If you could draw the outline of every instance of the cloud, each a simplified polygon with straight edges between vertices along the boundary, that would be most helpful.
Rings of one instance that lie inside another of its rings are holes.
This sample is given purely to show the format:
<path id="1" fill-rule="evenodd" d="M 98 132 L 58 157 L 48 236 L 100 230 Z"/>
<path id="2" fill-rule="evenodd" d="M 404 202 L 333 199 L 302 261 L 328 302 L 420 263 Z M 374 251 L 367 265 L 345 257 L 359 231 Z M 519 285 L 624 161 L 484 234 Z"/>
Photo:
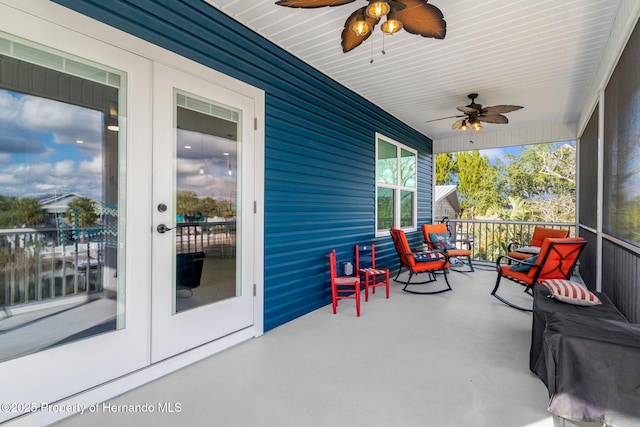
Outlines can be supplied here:
<path id="1" fill-rule="evenodd" d="M 499 159 L 504 161 L 504 157 L 505 153 L 503 149 L 497 148 L 493 149 L 484 149 L 479 151 L 481 155 L 487 156 L 492 163 Z"/>
<path id="2" fill-rule="evenodd" d="M 43 154 L 47 152 L 45 145 L 48 140 L 61 145 L 75 145 L 77 140 L 85 141 L 80 149 L 90 152 L 94 152 L 102 149 L 102 113 L 97 111 L 65 103 L 29 95 L 24 95 L 0 89 L 0 127 L 2 131 L 0 139 L 0 153 L 8 153 Z"/>
<path id="3" fill-rule="evenodd" d="M 101 112 L 65 103 L 38 97 L 0 90 L 0 194 L 27 197 L 35 197 L 55 192 L 73 192 L 101 200 L 104 186 L 103 167 L 103 125 Z M 78 144 L 77 140 L 82 140 L 83 144 Z"/>

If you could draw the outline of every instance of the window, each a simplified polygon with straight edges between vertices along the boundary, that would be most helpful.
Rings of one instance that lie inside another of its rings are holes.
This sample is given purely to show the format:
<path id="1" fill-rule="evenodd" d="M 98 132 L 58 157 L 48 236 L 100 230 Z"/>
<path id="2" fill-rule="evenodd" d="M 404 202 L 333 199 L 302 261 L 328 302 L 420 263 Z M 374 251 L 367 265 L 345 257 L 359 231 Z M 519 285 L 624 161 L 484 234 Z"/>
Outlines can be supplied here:
<path id="1" fill-rule="evenodd" d="M 406 229 L 416 229 L 416 222 L 417 190 L 416 186 L 417 180 L 416 176 L 417 152 L 399 143 L 377 133 L 376 138 L 376 233 L 382 233 L 387 232 L 389 228 L 394 227 Z"/>

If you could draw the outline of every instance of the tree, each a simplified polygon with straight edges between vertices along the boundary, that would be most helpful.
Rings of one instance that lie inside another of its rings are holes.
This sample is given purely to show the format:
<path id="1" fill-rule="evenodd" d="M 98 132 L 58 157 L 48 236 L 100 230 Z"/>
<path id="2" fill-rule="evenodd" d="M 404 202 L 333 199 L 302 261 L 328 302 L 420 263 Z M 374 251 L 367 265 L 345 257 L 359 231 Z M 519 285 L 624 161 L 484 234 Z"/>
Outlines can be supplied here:
<path id="1" fill-rule="evenodd" d="M 568 144 L 557 145 L 553 144 L 538 144 L 526 147 L 520 156 L 509 155 L 510 161 L 505 169 L 508 183 L 507 192 L 511 198 L 527 200 L 532 213 L 531 220 L 536 221 L 563 222 L 572 222 L 575 217 L 575 169 L 576 151 L 575 146 Z"/>
<path id="2" fill-rule="evenodd" d="M 575 219 L 575 172 L 576 150 L 573 144 L 541 144 L 525 146 L 520 155 L 506 155 L 507 162 L 496 161 L 492 165 L 487 156 L 476 151 L 440 154 L 436 155 L 436 184 L 441 184 L 457 183 L 464 218 L 474 218 L 478 215 L 492 215 L 504 220 L 525 221 L 570 222 Z"/>
<path id="3" fill-rule="evenodd" d="M 46 220 L 46 214 L 36 199 L 30 198 L 19 198 L 13 209 L 16 223 L 28 225 L 38 225 L 44 223 Z"/>
<path id="4" fill-rule="evenodd" d="M 195 214 L 199 210 L 200 201 L 196 193 L 192 191 L 182 191 L 177 194 L 176 199 L 176 213 L 179 215 L 183 215 L 187 216 Z"/>
<path id="5" fill-rule="evenodd" d="M 219 216 L 219 205 L 217 201 L 210 197 L 205 198 L 200 200 L 199 207 L 199 211 L 201 211 L 204 216 L 208 217 Z"/>
<path id="6" fill-rule="evenodd" d="M 5 228 L 11 228 L 17 226 L 33 226 L 43 224 L 46 220 L 46 212 L 42 209 L 37 200 L 30 198 L 24 198 L 0 196 L 0 227 Z"/>
<path id="7" fill-rule="evenodd" d="M 0 195 L 0 228 L 9 228 L 15 225 L 12 220 L 11 215 L 11 207 L 14 202 L 15 204 L 15 198 Z"/>
<path id="8" fill-rule="evenodd" d="M 461 208 L 463 212 L 463 217 L 470 218 L 474 218 L 478 215 L 484 215 L 491 206 L 499 205 L 503 203 L 502 187 L 499 170 L 491 165 L 488 157 L 479 153 L 478 151 L 470 151 L 466 152 L 456 153 L 455 158 L 457 165 L 458 192 L 461 198 Z"/>
<path id="9" fill-rule="evenodd" d="M 444 153 L 436 155 L 436 185 L 440 185 L 455 184 L 454 177 L 458 173 L 458 169 L 457 164 L 454 158 L 453 153 Z"/>
<path id="10" fill-rule="evenodd" d="M 96 211 L 96 202 L 89 198 L 85 197 L 77 197 L 68 203 L 67 213 L 67 217 L 70 223 L 77 226 L 88 226 L 96 223 L 98 219 L 98 215 Z"/>

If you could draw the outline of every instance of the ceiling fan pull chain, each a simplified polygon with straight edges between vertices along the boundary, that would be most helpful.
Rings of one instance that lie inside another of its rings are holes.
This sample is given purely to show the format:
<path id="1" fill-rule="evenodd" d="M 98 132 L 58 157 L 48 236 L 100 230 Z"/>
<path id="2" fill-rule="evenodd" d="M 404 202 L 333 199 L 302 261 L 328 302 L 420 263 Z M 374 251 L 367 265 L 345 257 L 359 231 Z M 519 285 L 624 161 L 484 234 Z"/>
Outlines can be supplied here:
<path id="1" fill-rule="evenodd" d="M 370 63 L 371 65 L 374 61 L 373 56 L 373 36 L 371 36 L 370 53 Z"/>
<path id="2" fill-rule="evenodd" d="M 386 54 L 385 49 L 385 32 L 382 32 L 382 49 L 381 53 L 384 55 Z"/>

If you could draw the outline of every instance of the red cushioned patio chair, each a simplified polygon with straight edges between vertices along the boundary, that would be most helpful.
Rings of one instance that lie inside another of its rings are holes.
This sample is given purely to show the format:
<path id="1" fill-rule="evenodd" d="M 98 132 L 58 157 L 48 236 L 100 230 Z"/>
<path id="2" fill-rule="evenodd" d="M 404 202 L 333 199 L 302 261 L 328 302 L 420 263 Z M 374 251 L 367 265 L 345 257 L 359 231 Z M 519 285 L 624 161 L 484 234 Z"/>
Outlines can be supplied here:
<path id="1" fill-rule="evenodd" d="M 468 265 L 469 269 L 468 271 L 473 272 L 474 268 L 471 259 L 471 244 L 470 240 L 458 241 L 467 244 L 467 249 L 458 249 L 455 245 L 456 241 L 451 241 L 451 234 L 445 222 L 434 224 L 422 224 L 422 230 L 424 241 L 428 246 L 430 250 L 438 250 L 445 251 L 450 260 L 453 269 L 455 269 L 455 265 L 451 259 L 454 257 L 459 260 L 459 263 Z"/>
<path id="2" fill-rule="evenodd" d="M 400 261 L 400 267 L 397 275 L 394 281 L 405 284 L 403 291 L 411 293 L 422 294 L 436 294 L 452 290 L 447 277 L 447 270 L 450 266 L 448 258 L 445 252 L 436 251 L 416 252 L 412 251 L 409 245 L 403 230 L 394 228 L 390 228 L 390 232 Z M 436 271 L 442 272 L 446 282 L 447 288 L 434 291 L 418 291 L 406 289 L 411 285 L 423 285 L 437 281 L 434 274 Z M 412 276 L 426 272 L 430 279 L 422 282 L 411 282 Z M 409 277 L 406 282 L 397 280 L 404 268 L 409 272 Z M 424 258 L 424 262 L 419 260 Z"/>
<path id="3" fill-rule="evenodd" d="M 507 256 L 513 259 L 520 260 L 527 259 L 538 252 L 545 238 L 567 238 L 570 230 L 562 229 L 555 229 L 536 226 L 530 241 L 528 245 L 524 246 L 519 242 L 515 241 L 508 244 L 507 249 Z M 512 260 L 508 263 L 511 264 Z"/>
<path id="4" fill-rule="evenodd" d="M 532 309 L 516 305 L 497 294 L 502 278 L 508 279 L 525 287 L 524 291 L 533 297 L 533 286 L 547 279 L 569 279 L 578 260 L 579 256 L 586 245 L 586 241 L 582 238 L 545 238 L 542 244 L 539 254 L 526 260 L 512 259 L 513 265 L 501 264 L 510 257 L 502 255 L 496 261 L 497 280 L 494 288 L 491 293 L 497 299 L 511 307 L 524 311 L 532 311 Z"/>

